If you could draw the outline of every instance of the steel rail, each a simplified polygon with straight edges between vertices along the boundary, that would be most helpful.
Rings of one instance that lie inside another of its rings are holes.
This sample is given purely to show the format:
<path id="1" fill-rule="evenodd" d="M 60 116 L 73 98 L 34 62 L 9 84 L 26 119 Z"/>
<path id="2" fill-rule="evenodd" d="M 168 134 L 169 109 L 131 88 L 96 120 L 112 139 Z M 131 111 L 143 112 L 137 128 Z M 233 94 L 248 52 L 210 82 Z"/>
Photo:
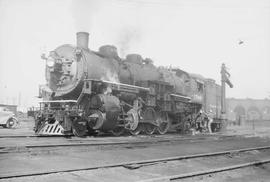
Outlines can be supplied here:
<path id="1" fill-rule="evenodd" d="M 63 137 L 64 139 L 64 136 L 56 136 L 58 135 L 52 136 L 44 136 L 30 135 L 2 135 L 1 134 L 0 139 L 5 138 L 41 138 L 45 137 L 43 138 L 48 137 L 53 137 L 51 138 L 55 137 L 60 138 L 58 137 Z"/>
<path id="2" fill-rule="evenodd" d="M 159 140 L 140 141 L 132 141 L 114 142 L 106 142 L 88 143 L 75 143 L 57 144 L 51 144 L 35 145 L 31 145 L 13 146 L 2 146 L 1 145 L 0 150 L 14 148 L 14 147 L 17 148 L 19 147 L 28 149 L 41 148 L 50 148 L 69 147 L 74 147 L 95 146 L 102 146 L 119 145 L 123 145 L 142 144 L 150 144 L 157 145 L 157 143 L 168 143 L 185 141 L 189 140 L 192 141 L 196 140 L 200 141 L 204 139 L 204 138 L 193 139 L 189 139 L 185 138 L 186 139 L 177 139 L 169 140 L 171 139 Z M 0 151 L 0 154 L 8 153 L 12 153 L 14 151 Z M 21 150 L 20 152 L 22 152 Z"/>
<path id="3" fill-rule="evenodd" d="M 73 135 L 0 135 L 0 139 L 3 138 L 68 138 L 72 137 L 80 139 L 80 137 L 77 137 Z M 215 134 L 197 135 L 192 135 L 192 137 L 202 137 L 200 138 L 207 137 L 233 137 L 249 135 L 250 134 L 237 135 L 233 134 L 229 135 L 223 135 L 219 133 L 213 133 Z M 149 135 L 146 136 L 152 137 L 159 136 L 163 138 L 167 137 L 168 136 L 180 136 L 180 137 L 184 136 L 185 137 L 190 135 L 179 135 L 179 133 L 175 132 L 170 132 L 172 133 L 168 133 L 164 135 L 155 134 Z M 109 137 L 117 138 L 116 136 L 110 135 L 106 133 L 105 134 L 101 134 L 94 137 L 95 138 Z M 127 137 L 131 137 L 133 135 L 127 135 Z M 121 136 L 119 137 L 125 137 L 125 135 Z M 137 135 L 140 136 L 145 136 L 143 135 Z M 87 138 L 87 137 L 88 136 L 84 137 Z M 137 137 L 135 136 L 134 136 L 132 137 Z"/>
<path id="4" fill-rule="evenodd" d="M 196 158 L 209 157 L 230 154 L 235 153 L 248 152 L 246 151 L 261 150 L 270 149 L 270 146 L 260 146 L 262 147 L 245 148 L 241 149 L 229 150 L 225 151 L 213 152 L 198 154 L 180 156 L 156 159 L 142 160 L 128 162 L 124 162 L 111 164 L 103 165 L 92 167 L 79 168 L 75 169 L 59 170 L 55 170 L 43 172 L 39 172 L 26 174 L 10 175 L 4 175 L 0 176 L 0 179 L 17 178 L 35 176 L 47 175 L 49 174 L 64 173 L 80 171 L 111 168 L 120 167 L 125 167 L 127 168 L 132 165 L 141 165 L 142 168 L 145 164 L 147 164 L 158 163 L 177 160 L 191 159 Z M 214 170 L 209 170 L 191 173 L 180 175 L 167 176 L 163 177 L 149 179 L 150 181 L 157 180 L 162 180 L 163 178 L 167 180 L 170 179 L 178 179 L 182 178 L 195 176 L 212 173 L 219 172 L 231 169 L 235 169 L 247 166 L 266 163 L 270 162 L 270 159 L 269 159 L 262 161 L 258 161 L 241 164 L 228 167 L 219 168 Z M 147 182 L 147 179 L 143 181 Z"/>
<path id="5" fill-rule="evenodd" d="M 26 145 L 16 146 L 18 145 L 11 146 L 13 145 L 7 146 L 2 146 L 1 145 L 0 150 L 14 148 L 14 147 L 18 148 L 19 147 L 28 149 L 35 148 L 49 148 L 68 147 L 74 147 L 93 146 L 100 146 L 119 145 L 123 145 L 142 144 L 151 144 L 155 145 L 158 143 L 169 143 L 185 141 L 200 141 L 204 140 L 211 141 L 211 140 L 215 141 L 216 140 L 209 137 L 198 137 L 196 138 L 178 138 L 174 139 L 168 138 L 155 139 L 151 139 L 146 141 L 145 140 L 133 141 L 124 141 L 112 142 L 114 141 L 108 142 L 98 142 L 94 143 L 90 141 L 92 140 L 83 141 L 83 140 L 78 143 L 68 143 L 58 144 L 60 143 L 52 144 L 30 145 Z M 5 153 L 10 153 L 13 151 L 0 151 L 0 154 Z M 222 137 L 227 139 L 228 138 L 230 139 L 235 136 L 222 136 Z"/>
<path id="6" fill-rule="evenodd" d="M 131 142 L 127 141 L 119 142 L 106 142 L 88 143 L 74 143 L 56 144 L 51 144 L 35 145 L 31 145 L 13 146 L 8 146 L 0 147 L 0 149 L 10 148 L 14 147 L 31 148 L 49 148 L 64 147 L 68 147 L 85 146 L 98 146 L 105 145 L 103 146 L 110 145 L 117 145 L 134 144 L 147 144 L 157 142 L 161 143 L 162 142 L 172 142 L 169 140 L 162 140 L 158 141 L 154 140 L 152 141 L 135 141 Z M 1 151 L 0 153 L 2 153 Z"/>
<path id="7" fill-rule="evenodd" d="M 194 172 L 187 173 L 183 174 L 167 176 L 154 178 L 143 180 L 138 181 L 140 182 L 146 182 L 163 181 L 170 181 L 187 178 L 199 176 L 216 173 L 227 171 L 231 171 L 237 169 L 253 166 L 260 165 L 267 163 L 270 163 L 270 159 L 265 159 L 265 160 L 250 162 L 245 163 L 241 164 L 224 167 L 222 167 L 214 169 L 205 170 Z"/>
<path id="8" fill-rule="evenodd" d="M 205 137 L 230 137 L 245 136 L 243 135 L 222 135 L 218 133 L 202 135 L 179 135 L 179 133 L 168 133 L 164 135 L 155 134 L 151 135 L 137 135 L 140 136 L 147 136 L 152 137 L 159 136 L 163 138 L 167 137 L 168 136 L 176 136 L 188 138 L 186 136 L 198 137 L 202 138 Z M 70 138 L 72 137 L 80 139 L 80 137 L 77 137 L 73 135 L 0 135 L 0 139 L 3 138 Z M 94 137 L 95 138 L 110 137 L 117 138 L 116 136 L 105 134 L 101 134 Z M 133 135 L 127 135 L 127 137 L 131 137 Z M 125 137 L 125 135 L 121 136 L 119 137 Z M 134 136 L 132 137 L 136 137 L 138 136 Z M 87 135 L 86 137 L 83 138 L 87 138 Z"/>

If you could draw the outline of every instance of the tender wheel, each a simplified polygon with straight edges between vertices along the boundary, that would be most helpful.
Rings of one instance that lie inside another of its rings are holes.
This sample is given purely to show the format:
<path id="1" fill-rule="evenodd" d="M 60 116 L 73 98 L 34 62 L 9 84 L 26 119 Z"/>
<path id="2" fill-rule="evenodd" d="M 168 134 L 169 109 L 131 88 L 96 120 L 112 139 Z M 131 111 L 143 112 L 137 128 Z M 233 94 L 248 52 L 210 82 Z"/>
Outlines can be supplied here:
<path id="1" fill-rule="evenodd" d="M 159 124 L 158 128 L 157 126 L 157 131 L 158 133 L 163 135 L 164 134 L 168 132 L 166 131 L 168 131 L 170 127 L 170 123 L 168 115 L 166 112 L 161 112 L 158 114 L 157 121 Z"/>
<path id="2" fill-rule="evenodd" d="M 125 132 L 125 128 L 123 127 L 117 127 L 112 130 L 111 129 L 111 133 L 115 136 L 119 136 L 121 135 Z"/>
<path id="3" fill-rule="evenodd" d="M 144 128 L 144 132 L 148 135 L 152 135 L 156 130 L 156 126 L 153 125 L 148 123 L 145 123 L 143 124 Z"/>
<path id="4" fill-rule="evenodd" d="M 17 119 L 13 118 L 10 118 L 7 122 L 5 126 L 7 126 L 4 128 L 15 128 L 17 124 L 18 120 L 17 122 Z"/>

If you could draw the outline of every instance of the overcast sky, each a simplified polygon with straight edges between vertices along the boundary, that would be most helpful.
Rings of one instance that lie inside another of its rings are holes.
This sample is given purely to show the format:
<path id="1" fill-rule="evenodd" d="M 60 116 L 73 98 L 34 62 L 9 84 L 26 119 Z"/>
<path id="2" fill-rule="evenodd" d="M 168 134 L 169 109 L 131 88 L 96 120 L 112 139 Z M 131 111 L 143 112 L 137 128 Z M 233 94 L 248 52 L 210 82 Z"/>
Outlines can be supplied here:
<path id="1" fill-rule="evenodd" d="M 220 82 L 220 67 L 222 62 L 226 63 L 232 76 L 231 79 L 235 87 L 227 90 L 227 97 L 244 98 L 255 98 L 262 99 L 270 96 L 270 0 L 147 0 L 99 0 L 95 1 L 71 0 L 0 0 L 0 103 L 17 104 L 21 94 L 21 105 L 25 107 L 35 104 L 38 93 L 38 84 L 45 84 L 45 63 L 40 57 L 41 53 L 47 53 L 63 43 L 75 44 L 75 32 L 80 31 L 89 31 L 90 35 L 89 47 L 96 51 L 102 44 L 112 44 L 117 46 L 119 53 L 122 57 L 129 53 L 138 53 L 145 57 L 153 58 L 155 65 L 174 66 L 193 73 L 197 73 Z M 239 44 L 240 40 L 244 43 Z"/>

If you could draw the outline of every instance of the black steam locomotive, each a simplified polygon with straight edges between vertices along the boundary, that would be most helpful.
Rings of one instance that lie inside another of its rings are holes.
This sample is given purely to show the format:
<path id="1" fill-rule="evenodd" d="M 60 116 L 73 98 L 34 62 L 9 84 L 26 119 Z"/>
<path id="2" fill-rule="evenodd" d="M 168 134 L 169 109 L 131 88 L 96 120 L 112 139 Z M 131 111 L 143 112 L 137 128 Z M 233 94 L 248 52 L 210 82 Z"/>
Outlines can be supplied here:
<path id="1" fill-rule="evenodd" d="M 192 128 L 199 129 L 213 130 L 218 128 L 220 115 L 221 103 L 221 87 L 215 83 L 213 79 L 206 79 L 199 75 L 191 74 L 177 68 L 173 68 L 157 67 L 153 65 L 153 61 L 149 58 L 143 59 L 140 55 L 134 54 L 127 55 L 124 60 L 118 56 L 116 47 L 108 45 L 100 47 L 98 52 L 88 49 L 88 33 L 84 32 L 77 32 L 77 46 L 68 45 L 68 44 L 60 46 L 50 53 L 48 57 L 44 55 L 41 57 L 46 60 L 46 76 L 47 84 L 40 87 L 40 97 L 44 99 L 40 104 L 40 109 L 35 118 L 35 133 L 39 135 L 64 135 L 73 134 L 77 136 L 82 136 L 98 132 L 110 132 L 117 136 L 128 131 L 133 135 L 137 135 L 142 132 L 149 134 L 156 132 L 160 134 L 165 134 L 170 129 L 184 132 L 188 131 Z"/>

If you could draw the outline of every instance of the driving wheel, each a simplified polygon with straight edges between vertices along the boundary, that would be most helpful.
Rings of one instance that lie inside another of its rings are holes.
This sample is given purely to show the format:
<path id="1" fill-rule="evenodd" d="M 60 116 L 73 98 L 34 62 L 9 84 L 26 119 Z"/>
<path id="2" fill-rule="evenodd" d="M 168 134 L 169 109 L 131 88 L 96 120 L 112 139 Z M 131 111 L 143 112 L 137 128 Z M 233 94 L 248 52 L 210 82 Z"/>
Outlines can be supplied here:
<path id="1" fill-rule="evenodd" d="M 157 126 L 157 131 L 158 133 L 163 135 L 164 134 L 168 132 L 166 131 L 168 131 L 170 127 L 170 123 L 169 118 L 167 113 L 163 111 L 162 111 L 158 113 L 157 121 L 159 124 L 158 128 Z"/>

